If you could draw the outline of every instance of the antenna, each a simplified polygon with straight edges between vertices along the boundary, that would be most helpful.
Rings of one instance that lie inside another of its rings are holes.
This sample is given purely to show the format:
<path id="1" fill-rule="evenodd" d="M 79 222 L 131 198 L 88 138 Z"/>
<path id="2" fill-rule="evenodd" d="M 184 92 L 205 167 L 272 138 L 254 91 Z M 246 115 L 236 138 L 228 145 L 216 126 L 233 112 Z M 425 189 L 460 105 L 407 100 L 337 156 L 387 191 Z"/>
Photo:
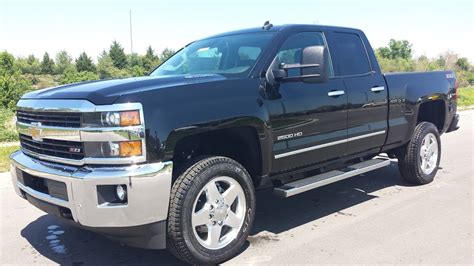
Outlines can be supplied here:
<path id="1" fill-rule="evenodd" d="M 262 28 L 264 30 L 268 30 L 272 28 L 273 26 L 273 24 L 269 24 L 271 23 L 269 21 L 265 21 L 265 22 Z"/>
<path id="2" fill-rule="evenodd" d="M 132 27 L 132 12 L 130 9 L 129 13 L 129 17 L 130 29 L 130 35 L 131 51 L 132 56 L 133 54 L 133 42 Z"/>

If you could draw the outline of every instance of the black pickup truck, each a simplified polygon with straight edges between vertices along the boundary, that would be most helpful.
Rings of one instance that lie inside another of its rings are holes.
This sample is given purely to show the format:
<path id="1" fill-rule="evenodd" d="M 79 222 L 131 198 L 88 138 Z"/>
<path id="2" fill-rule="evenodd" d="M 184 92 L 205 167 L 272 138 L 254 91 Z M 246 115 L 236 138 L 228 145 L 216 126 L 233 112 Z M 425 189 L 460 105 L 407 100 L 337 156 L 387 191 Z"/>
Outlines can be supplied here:
<path id="1" fill-rule="evenodd" d="M 218 263 L 233 257 L 239 252 L 251 230 L 255 215 L 255 189 L 273 189 L 276 196 L 289 197 L 334 182 L 389 165 L 391 158 L 397 158 L 401 176 L 413 184 L 425 184 L 431 182 L 436 174 L 441 155 L 440 135 L 457 129 L 458 117 L 456 113 L 457 83 L 453 71 L 383 74 L 367 39 L 362 31 L 348 28 L 312 25 L 294 25 L 274 26 L 267 24 L 263 27 L 225 33 L 193 42 L 180 50 L 146 77 L 87 82 L 34 91 L 23 96 L 17 105 L 17 125 L 22 149 L 11 155 L 11 173 L 16 193 L 39 208 L 75 225 L 95 231 L 132 246 L 158 249 L 167 248 L 184 261 L 197 264 Z"/>

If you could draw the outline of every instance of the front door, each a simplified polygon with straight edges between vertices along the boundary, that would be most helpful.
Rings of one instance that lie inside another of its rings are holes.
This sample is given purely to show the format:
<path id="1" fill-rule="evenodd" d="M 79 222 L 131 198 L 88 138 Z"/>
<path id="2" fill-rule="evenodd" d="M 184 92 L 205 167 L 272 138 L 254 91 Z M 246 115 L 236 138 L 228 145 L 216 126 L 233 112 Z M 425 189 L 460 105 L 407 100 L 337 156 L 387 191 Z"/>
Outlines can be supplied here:
<path id="1" fill-rule="evenodd" d="M 282 172 L 299 167 L 303 167 L 337 158 L 345 155 L 346 151 L 347 125 L 347 112 L 346 108 L 347 100 L 343 79 L 332 78 L 324 83 L 309 83 L 298 81 L 281 82 L 277 87 L 274 97 L 265 101 L 270 115 L 270 120 L 273 133 L 273 163 L 272 172 Z M 283 43 L 277 55 L 279 62 L 287 64 L 300 63 L 302 51 L 307 46 L 326 45 L 323 33 L 319 32 L 300 32 L 292 35 Z M 288 71 L 288 76 L 300 76 L 300 69 L 296 69 Z M 332 66 L 328 65 L 329 72 L 332 73 Z"/>

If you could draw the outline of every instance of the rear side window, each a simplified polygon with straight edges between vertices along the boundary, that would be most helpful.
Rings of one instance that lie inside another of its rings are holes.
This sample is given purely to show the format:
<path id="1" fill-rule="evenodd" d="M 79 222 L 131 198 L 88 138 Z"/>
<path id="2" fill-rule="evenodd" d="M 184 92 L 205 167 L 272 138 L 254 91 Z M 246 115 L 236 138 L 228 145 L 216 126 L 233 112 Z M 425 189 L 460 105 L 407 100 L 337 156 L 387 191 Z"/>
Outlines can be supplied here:
<path id="1" fill-rule="evenodd" d="M 335 53 L 336 67 L 338 70 L 340 76 L 353 75 L 364 74 L 370 72 L 371 70 L 369 62 L 365 48 L 359 36 L 355 34 L 349 33 L 333 33 L 333 46 Z"/>

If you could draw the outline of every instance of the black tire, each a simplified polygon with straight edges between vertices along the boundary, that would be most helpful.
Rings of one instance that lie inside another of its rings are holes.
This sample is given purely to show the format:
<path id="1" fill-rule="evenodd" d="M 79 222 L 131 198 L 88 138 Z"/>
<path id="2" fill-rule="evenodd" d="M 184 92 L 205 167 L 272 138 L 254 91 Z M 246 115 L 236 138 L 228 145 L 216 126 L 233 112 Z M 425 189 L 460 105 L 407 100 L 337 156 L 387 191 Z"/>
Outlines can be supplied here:
<path id="1" fill-rule="evenodd" d="M 171 253 L 180 259 L 188 263 L 195 264 L 217 264 L 232 258 L 240 252 L 250 232 L 254 220 L 256 199 L 254 187 L 250 176 L 243 166 L 230 158 L 222 157 L 206 157 L 192 164 L 177 178 L 172 187 L 170 199 L 170 203 L 167 230 L 168 241 L 167 246 Z M 195 200 L 200 194 L 204 186 L 214 178 L 220 176 L 224 176 L 229 177 L 238 182 L 244 192 L 246 203 L 246 207 L 243 225 L 235 238 L 228 244 L 222 248 L 218 249 L 208 249 L 200 244 L 194 233 L 194 229 L 191 223 L 191 217 Z"/>
<path id="2" fill-rule="evenodd" d="M 414 133 L 411 139 L 400 152 L 398 155 L 398 164 L 401 175 L 407 182 L 418 185 L 426 184 L 433 181 L 438 169 L 441 156 L 441 143 L 439 133 L 437 128 L 434 124 L 427 122 L 422 122 L 416 126 Z M 434 135 L 437 141 L 438 153 L 435 167 L 430 173 L 426 173 L 422 170 L 421 165 L 420 155 L 422 143 L 426 135 L 430 134 L 430 133 Z"/>

